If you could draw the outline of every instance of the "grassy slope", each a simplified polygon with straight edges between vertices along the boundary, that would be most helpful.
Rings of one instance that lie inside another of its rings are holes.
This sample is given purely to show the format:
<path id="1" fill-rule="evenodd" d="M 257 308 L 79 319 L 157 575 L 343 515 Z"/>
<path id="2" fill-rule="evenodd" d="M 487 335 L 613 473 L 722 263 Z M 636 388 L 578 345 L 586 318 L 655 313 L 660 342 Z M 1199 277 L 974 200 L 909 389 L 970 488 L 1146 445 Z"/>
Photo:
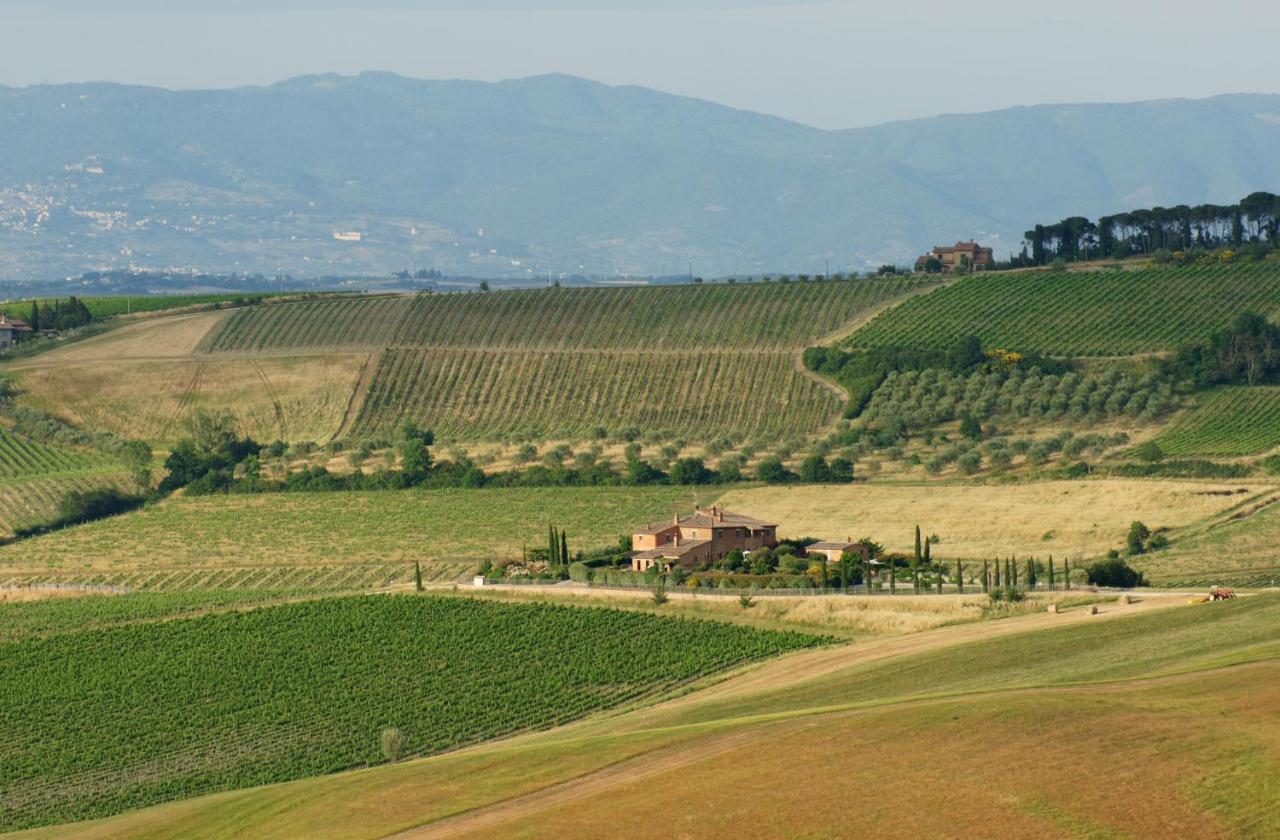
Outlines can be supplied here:
<path id="1" fill-rule="evenodd" d="M 777 835 L 990 836 L 994 828 L 1013 835 L 1267 836 L 1279 830 L 1273 780 L 1280 769 L 1280 730 L 1274 717 L 1280 673 L 1273 629 L 1280 616 L 1280 596 L 1168 610 L 1125 618 L 1087 617 L 1058 629 L 1017 633 L 1019 627 L 1045 626 L 1037 617 L 984 626 L 1001 637 L 974 642 L 973 626 L 934 631 L 934 643 L 950 645 L 945 652 L 912 653 L 878 663 L 859 646 L 792 657 L 678 702 L 419 762 L 178 803 L 98 823 L 37 832 L 36 837 L 211 837 L 246 831 L 258 836 L 375 837 L 495 803 L 510 802 L 457 825 L 458 833 L 585 836 L 625 827 L 639 836 Z M 862 792 L 855 807 L 815 807 L 814 795 L 845 789 L 846 782 Z M 912 808 L 877 791 L 888 781 L 911 794 Z M 822 657 L 832 664 L 813 673 L 796 665 Z M 1171 670 L 1229 668 L 1171 677 Z M 837 655 L 855 662 L 842 670 Z"/>
<path id="2" fill-rule="evenodd" d="M 1121 546 L 1131 521 L 1143 520 L 1151 527 L 1186 527 L 1213 517 L 1248 498 L 1275 489 L 1273 485 L 1249 486 L 1250 496 L 1215 495 L 1213 491 L 1232 492 L 1241 484 L 1104 479 L 1084 481 L 1045 481 L 1023 484 L 923 483 L 880 483 L 867 485 L 742 488 L 728 492 L 721 501 L 729 510 L 740 510 L 780 522 L 782 535 L 833 539 L 871 537 L 891 550 L 910 551 L 913 547 L 915 523 L 927 534 L 937 534 L 941 540 L 932 547 L 934 558 L 976 560 L 1013 555 L 1078 560 L 1094 557 Z"/>
<path id="3" fill-rule="evenodd" d="M 318 600 L 183 620 L 151 622 L 0 644 L 0 667 L 6 675 L 0 709 L 8 737 L 0 739 L 0 825 L 8 828 L 107 814 L 172 798 L 320 774 L 381 761 L 377 737 L 384 727 L 396 726 L 405 734 L 405 755 L 423 755 L 512 732 L 561 724 L 595 711 L 656 694 L 738 664 L 822 643 L 820 638 L 617 611 L 546 605 L 500 605 L 467 599 L 369 596 Z M 74 734 L 67 731 L 67 719 L 80 721 Z"/>
<path id="4" fill-rule="evenodd" d="M 689 505 L 690 487 L 624 488 L 541 488 L 293 494 L 173 498 L 133 513 L 0 548 L 0 574 L 82 578 L 104 573 L 177 570 L 397 564 L 406 575 L 418 559 L 430 569 L 437 564 L 454 576 L 484 557 L 519 557 L 523 545 L 542 545 L 549 523 L 566 530 L 572 550 L 612 545 L 635 524 L 667 517 L 675 505 Z M 701 501 L 709 503 L 719 490 L 700 492 Z"/>
<path id="5" fill-rule="evenodd" d="M 848 340 L 853 347 L 900 345 L 946 348 L 965 335 L 979 335 L 985 346 L 1058 355 L 1123 355 L 1165 350 L 1202 338 L 1246 309 L 1274 314 L 1280 289 L 1280 260 L 1216 267 L 1160 268 L 1137 271 L 1069 272 L 1019 272 L 972 276 L 930 295 L 913 298 L 873 320 Z"/>

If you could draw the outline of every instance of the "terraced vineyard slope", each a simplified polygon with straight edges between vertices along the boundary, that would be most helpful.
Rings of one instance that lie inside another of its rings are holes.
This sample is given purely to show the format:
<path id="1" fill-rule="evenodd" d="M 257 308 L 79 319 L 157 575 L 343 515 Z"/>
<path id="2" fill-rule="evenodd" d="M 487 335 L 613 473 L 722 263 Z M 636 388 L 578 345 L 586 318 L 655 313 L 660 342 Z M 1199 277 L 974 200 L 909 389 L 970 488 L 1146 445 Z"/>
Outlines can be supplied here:
<path id="1" fill-rule="evenodd" d="M 346 347 L 383 347 L 369 392 L 346 435 L 359 438 L 384 434 L 406 417 L 453 439 L 493 439 L 515 434 L 536 437 L 574 437 L 593 427 L 643 426 L 697 439 L 731 434 L 766 438 L 817 431 L 841 409 L 840 397 L 831 388 L 797 369 L 796 352 L 877 306 L 920 285 L 916 278 L 859 281 L 536 290 L 315 302 L 236 312 L 205 339 L 211 352 L 287 352 Z"/>
<path id="2" fill-rule="evenodd" d="M 1280 387 L 1255 386 L 1249 387 L 1224 387 L 1203 397 L 1201 404 L 1176 421 L 1156 440 L 1162 450 L 1168 455 L 1227 456 L 1241 456 L 1261 453 L 1280 445 Z"/>
<path id="3" fill-rule="evenodd" d="M 46 519 L 52 515 L 61 499 L 67 492 L 123 483 L 125 479 L 120 463 L 98 453 L 82 452 L 48 445 L 0 427 L 0 536 L 10 534 L 17 527 Z"/>
<path id="4" fill-rule="evenodd" d="M 0 779 L 0 830 L 102 816 L 174 798 L 323 774 L 386 761 L 378 740 L 390 726 L 403 733 L 403 756 L 419 756 L 525 729 L 545 728 L 636 699 L 651 696 L 730 666 L 823 643 L 819 637 L 621 611 L 546 605 L 504 605 L 458 598 L 368 596 L 328 599 L 190 619 L 138 624 L 0 644 L 0 717 L 5 723 Z"/>
<path id="5" fill-rule="evenodd" d="M 1091 272 L 1011 272 L 972 276 L 930 295 L 914 297 L 875 318 L 848 340 L 851 347 L 902 346 L 946 348 L 963 336 L 978 335 L 986 347 L 1065 356 L 1126 355 L 1165 350 L 1203 338 L 1246 309 L 1274 315 L 1280 300 L 1280 260 L 1272 262 Z"/>

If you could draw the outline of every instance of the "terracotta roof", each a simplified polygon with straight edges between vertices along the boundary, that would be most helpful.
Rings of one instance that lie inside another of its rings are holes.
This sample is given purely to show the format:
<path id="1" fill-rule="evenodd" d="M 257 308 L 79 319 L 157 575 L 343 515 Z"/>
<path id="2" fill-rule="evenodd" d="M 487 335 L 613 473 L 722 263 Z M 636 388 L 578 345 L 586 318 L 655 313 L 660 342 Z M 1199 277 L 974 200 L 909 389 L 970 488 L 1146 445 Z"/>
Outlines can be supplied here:
<path id="1" fill-rule="evenodd" d="M 7 329 L 15 331 L 31 331 L 31 327 L 26 322 L 19 319 L 12 319 L 4 316 L 0 316 L 0 329 Z"/>
<path id="2" fill-rule="evenodd" d="M 809 545 L 806 549 L 821 550 L 846 550 L 857 545 L 857 542 L 820 542 Z"/>
<path id="3" fill-rule="evenodd" d="M 680 527 L 702 528 L 723 527 L 743 527 L 756 529 L 765 528 L 776 528 L 777 524 L 721 510 L 715 516 L 710 510 L 699 510 L 693 514 L 681 517 L 678 523 Z M 662 522 L 651 523 L 633 530 L 634 534 L 659 534 L 676 527 L 676 522 L 669 520 Z"/>
<path id="4" fill-rule="evenodd" d="M 699 541 L 683 542 L 678 545 L 671 544 L 657 548 L 633 553 L 632 558 L 649 559 L 679 559 L 697 548 L 707 545 L 708 540 L 697 540 Z"/>

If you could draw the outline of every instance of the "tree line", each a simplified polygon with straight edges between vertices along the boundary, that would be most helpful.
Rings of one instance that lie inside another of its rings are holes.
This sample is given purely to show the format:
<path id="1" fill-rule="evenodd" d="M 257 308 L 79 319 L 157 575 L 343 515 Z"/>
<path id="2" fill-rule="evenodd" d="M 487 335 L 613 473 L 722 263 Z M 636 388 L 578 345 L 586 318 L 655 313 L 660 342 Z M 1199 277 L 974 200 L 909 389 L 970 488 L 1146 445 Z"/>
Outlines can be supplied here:
<path id="1" fill-rule="evenodd" d="M 1043 265 L 1058 259 L 1070 261 L 1104 258 L 1121 259 L 1132 256 L 1154 255 L 1162 251 L 1183 251 L 1240 248 L 1250 245 L 1273 249 L 1280 235 L 1280 195 L 1259 191 L 1248 195 L 1236 204 L 1159 207 L 1122 212 L 1100 217 L 1094 221 L 1082 216 L 1073 216 L 1051 224 L 1038 224 L 1024 233 L 1025 242 L 1022 254 L 1012 260 L 1014 266 Z"/>

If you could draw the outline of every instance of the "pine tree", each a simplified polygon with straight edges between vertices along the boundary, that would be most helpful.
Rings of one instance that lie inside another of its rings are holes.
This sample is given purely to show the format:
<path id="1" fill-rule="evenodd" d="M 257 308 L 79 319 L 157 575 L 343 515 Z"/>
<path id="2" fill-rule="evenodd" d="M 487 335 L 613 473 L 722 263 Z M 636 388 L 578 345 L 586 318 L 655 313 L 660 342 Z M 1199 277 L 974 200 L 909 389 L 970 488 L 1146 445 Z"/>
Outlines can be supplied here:
<path id="1" fill-rule="evenodd" d="M 424 589 L 421 570 L 419 562 L 415 560 L 415 587 L 416 591 L 420 592 L 424 591 Z"/>

